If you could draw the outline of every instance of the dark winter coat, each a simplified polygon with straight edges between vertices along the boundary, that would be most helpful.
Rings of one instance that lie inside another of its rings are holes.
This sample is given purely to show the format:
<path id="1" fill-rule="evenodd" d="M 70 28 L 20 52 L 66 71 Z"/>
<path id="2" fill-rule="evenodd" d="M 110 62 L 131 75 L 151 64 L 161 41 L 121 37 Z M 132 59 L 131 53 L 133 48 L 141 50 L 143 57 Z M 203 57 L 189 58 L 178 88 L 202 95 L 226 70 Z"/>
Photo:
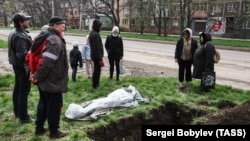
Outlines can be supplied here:
<path id="1" fill-rule="evenodd" d="M 76 46 L 74 47 L 73 48 L 70 52 L 70 63 L 71 67 L 77 67 L 79 65 L 81 69 L 83 66 L 82 59 L 82 55 L 78 47 L 79 46 Z"/>
<path id="2" fill-rule="evenodd" d="M 68 60 L 66 47 L 66 43 L 62 35 L 57 31 L 54 29 L 50 28 L 49 27 L 48 32 L 50 32 L 50 36 L 48 36 L 46 40 L 48 41 L 42 54 L 43 59 L 42 60 L 41 64 L 35 73 L 34 78 L 37 79 L 37 83 L 39 87 L 42 91 L 54 93 L 58 93 L 67 92 L 68 90 L 68 84 L 67 86 L 68 80 L 68 67 L 69 69 Z"/>
<path id="3" fill-rule="evenodd" d="M 108 35 L 106 39 L 105 46 L 108 56 L 109 57 L 120 59 L 123 57 L 123 42 L 121 37 L 119 36 L 113 37 L 115 36 L 109 35 Z"/>
<path id="4" fill-rule="evenodd" d="M 182 38 L 178 40 L 176 45 L 175 54 L 175 59 L 178 59 L 178 61 L 180 60 L 183 52 L 184 42 L 184 38 Z M 191 62 L 193 59 L 193 57 L 194 53 L 198 46 L 197 42 L 192 36 L 192 31 L 189 29 L 185 29 L 184 32 L 188 32 L 189 33 L 189 37 L 191 40 L 191 49 L 192 57 Z"/>
<path id="5" fill-rule="evenodd" d="M 27 34 L 29 33 L 27 30 L 19 28 L 16 28 L 15 30 L 11 32 L 8 38 L 8 51 L 9 63 L 13 65 L 14 66 L 24 67 L 25 63 L 25 58 L 28 53 L 28 52 L 30 49 L 32 44 L 32 40 L 30 36 Z"/>
<path id="6" fill-rule="evenodd" d="M 98 20 L 94 20 L 91 33 L 89 35 L 89 42 L 91 50 L 91 59 L 94 60 L 101 61 L 104 55 L 103 45 L 102 40 L 100 34 L 99 34 L 102 23 Z"/>
<path id="7" fill-rule="evenodd" d="M 203 36 L 203 42 L 201 42 L 199 47 L 195 52 L 193 62 L 193 78 L 201 79 L 201 76 L 202 72 L 207 71 L 214 71 L 214 62 L 213 57 L 215 52 L 215 48 L 212 42 L 211 35 L 208 33 L 203 33 L 199 36 Z"/>

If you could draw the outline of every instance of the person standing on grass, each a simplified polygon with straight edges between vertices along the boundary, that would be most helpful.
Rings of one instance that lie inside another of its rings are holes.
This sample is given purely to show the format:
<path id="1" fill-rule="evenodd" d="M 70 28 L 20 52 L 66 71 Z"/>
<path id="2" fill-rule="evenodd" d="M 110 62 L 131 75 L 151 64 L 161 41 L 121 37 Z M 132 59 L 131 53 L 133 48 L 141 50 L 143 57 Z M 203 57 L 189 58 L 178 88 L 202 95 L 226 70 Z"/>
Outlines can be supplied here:
<path id="1" fill-rule="evenodd" d="M 110 66 L 110 79 L 113 79 L 114 68 L 114 64 L 116 67 L 116 80 L 119 81 L 120 67 L 120 61 L 122 60 L 123 56 L 123 43 L 122 39 L 119 35 L 119 28 L 116 26 L 114 26 L 112 30 L 112 34 L 107 36 L 105 44 L 105 46 L 108 56 L 108 58 Z"/>
<path id="2" fill-rule="evenodd" d="M 32 39 L 29 34 L 29 31 L 25 30 L 29 27 L 29 21 L 31 17 L 32 16 L 27 16 L 22 13 L 17 13 L 12 16 L 12 20 L 14 24 L 15 29 L 9 34 L 8 39 L 8 59 L 13 68 L 15 77 L 15 81 L 13 93 L 12 98 L 14 110 L 14 114 L 16 118 L 19 118 L 21 124 L 27 123 L 31 123 L 32 121 L 28 113 L 27 107 L 28 105 L 28 97 L 30 90 L 31 86 L 31 82 L 29 80 L 29 73 L 28 64 L 29 63 L 25 62 L 26 56 L 31 47 L 32 43 Z"/>
<path id="3" fill-rule="evenodd" d="M 33 84 L 37 84 L 40 96 L 37 107 L 35 135 L 37 136 L 45 134 L 48 129 L 44 128 L 45 122 L 47 120 L 49 128 L 50 133 L 48 138 L 55 139 L 61 138 L 69 134 L 59 130 L 60 124 L 61 111 L 63 104 L 63 98 L 62 93 L 68 92 L 68 67 L 69 69 L 68 60 L 66 46 L 66 42 L 62 35 L 65 30 L 65 21 L 61 18 L 56 16 L 49 19 L 49 27 L 46 32 L 48 32 L 49 36 L 40 42 L 45 45 L 41 56 L 39 62 L 40 63 L 35 72 L 30 76 L 30 80 L 31 80 Z"/>
<path id="4" fill-rule="evenodd" d="M 82 49 L 82 59 L 84 64 L 85 62 L 86 66 L 86 70 L 88 78 L 90 79 L 93 73 L 93 61 L 91 59 L 91 55 L 90 57 L 91 52 L 89 42 L 89 35 L 87 35 L 86 38 L 86 42 L 83 44 Z"/>
<path id="5" fill-rule="evenodd" d="M 91 59 L 93 60 L 94 64 L 94 71 L 92 77 L 92 87 L 93 89 L 97 89 L 100 85 L 100 83 L 101 67 L 105 66 L 104 65 L 103 56 L 104 56 L 103 45 L 101 37 L 99 33 L 101 29 L 102 25 L 102 23 L 98 20 L 96 19 L 93 21 L 92 30 L 89 35 L 89 41 L 91 52 Z"/>
<path id="6" fill-rule="evenodd" d="M 76 82 L 77 68 L 79 66 L 81 70 L 83 66 L 82 57 L 80 56 L 82 56 L 80 51 L 78 47 L 78 42 L 74 41 L 73 44 L 73 48 L 70 52 L 70 63 L 72 70 L 72 82 Z"/>
<path id="7" fill-rule="evenodd" d="M 192 82 L 192 74 L 191 69 L 193 61 L 193 57 L 194 53 L 198 46 L 197 42 L 192 36 L 192 30 L 189 28 L 185 28 L 183 32 L 182 38 L 177 41 L 175 52 L 175 62 L 177 62 L 179 66 L 178 73 L 179 84 L 179 88 L 185 88 L 185 86 L 183 82 L 185 78 L 186 84 L 188 84 L 191 80 Z"/>
<path id="8" fill-rule="evenodd" d="M 194 65 L 193 70 L 193 78 L 197 79 L 201 79 L 202 77 L 202 73 L 206 71 L 214 71 L 214 59 L 215 47 L 213 43 L 212 42 L 212 38 L 210 34 L 208 33 L 200 32 L 199 35 L 200 41 L 200 45 L 195 52 L 194 56 L 193 65 Z M 202 91 L 209 91 L 209 88 L 206 88 L 202 87 L 202 84 L 200 84 L 200 87 Z"/>

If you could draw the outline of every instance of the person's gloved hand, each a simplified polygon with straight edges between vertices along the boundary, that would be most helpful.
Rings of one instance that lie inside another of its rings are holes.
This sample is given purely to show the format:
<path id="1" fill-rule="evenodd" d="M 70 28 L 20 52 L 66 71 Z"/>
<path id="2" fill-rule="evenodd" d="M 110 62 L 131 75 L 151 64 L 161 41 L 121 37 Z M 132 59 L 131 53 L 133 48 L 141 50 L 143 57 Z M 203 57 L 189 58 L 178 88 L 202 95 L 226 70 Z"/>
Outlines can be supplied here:
<path id="1" fill-rule="evenodd" d="M 99 63 L 102 68 L 104 65 L 104 61 L 102 59 Z"/>

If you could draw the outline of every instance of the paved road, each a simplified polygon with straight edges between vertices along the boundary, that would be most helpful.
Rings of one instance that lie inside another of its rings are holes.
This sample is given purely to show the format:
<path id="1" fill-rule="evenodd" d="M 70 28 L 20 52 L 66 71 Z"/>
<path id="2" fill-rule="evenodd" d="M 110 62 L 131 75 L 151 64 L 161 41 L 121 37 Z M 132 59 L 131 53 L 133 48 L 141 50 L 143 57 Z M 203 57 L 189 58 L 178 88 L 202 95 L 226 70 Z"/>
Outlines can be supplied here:
<path id="1" fill-rule="evenodd" d="M 174 52 L 175 46 L 174 44 L 160 43 L 155 42 L 151 41 L 146 41 L 126 39 L 124 37 L 124 46 L 125 54 L 124 58 L 125 60 L 137 62 L 147 64 L 164 67 L 168 68 L 175 69 L 177 75 L 177 71 L 178 65 L 174 61 Z M 250 90 L 250 74 L 249 76 L 250 68 L 250 51 L 241 51 L 231 50 L 219 49 L 221 56 L 221 60 L 217 65 L 216 63 L 215 67 L 217 78 L 217 83 L 227 85 L 246 90 Z M 66 34 L 65 38 L 67 42 L 67 48 L 71 50 L 72 46 L 71 44 L 73 41 L 77 41 L 80 43 L 84 42 L 85 40 L 84 36 L 74 36 Z M 8 30 L 0 30 L 0 39 L 6 40 L 7 36 L 10 31 Z M 36 36 L 39 32 L 32 32 L 31 35 L 32 37 Z M 103 38 L 103 43 L 105 42 L 105 38 Z"/>

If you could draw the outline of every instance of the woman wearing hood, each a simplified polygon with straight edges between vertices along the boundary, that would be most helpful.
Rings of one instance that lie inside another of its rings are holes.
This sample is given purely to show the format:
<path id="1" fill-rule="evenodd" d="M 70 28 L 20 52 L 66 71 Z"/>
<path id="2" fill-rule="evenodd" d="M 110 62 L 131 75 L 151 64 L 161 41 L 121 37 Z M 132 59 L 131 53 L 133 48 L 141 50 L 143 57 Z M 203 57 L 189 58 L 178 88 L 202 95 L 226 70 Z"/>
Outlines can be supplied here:
<path id="1" fill-rule="evenodd" d="M 103 45 L 101 37 L 99 33 L 101 29 L 102 25 L 102 23 L 98 20 L 96 19 L 93 21 L 92 30 L 89 35 L 89 41 L 91 52 L 91 59 L 93 60 L 94 64 L 94 71 L 92 77 L 92 87 L 95 89 L 97 89 L 99 86 L 100 77 L 101 73 L 101 67 L 105 66 L 104 65 L 103 58 L 104 54 Z"/>
<path id="2" fill-rule="evenodd" d="M 175 54 L 175 62 L 177 62 L 179 66 L 178 74 L 179 84 L 179 88 L 183 88 L 185 87 L 183 82 L 185 78 L 186 84 L 188 84 L 191 80 L 192 82 L 192 75 L 191 68 L 193 61 L 193 57 L 194 53 L 198 46 L 197 42 L 192 36 L 192 30 L 189 28 L 185 28 L 183 32 L 183 35 L 181 39 L 179 39 L 176 45 Z"/>
<path id="3" fill-rule="evenodd" d="M 201 79 L 202 75 L 202 72 L 207 71 L 214 71 L 214 61 L 213 57 L 215 52 L 215 47 L 211 41 L 212 41 L 211 35 L 208 33 L 200 32 L 199 35 L 200 41 L 200 45 L 195 52 L 194 56 L 193 65 L 194 65 L 193 72 L 193 78 L 200 79 Z M 204 88 L 203 90 L 205 90 Z"/>

